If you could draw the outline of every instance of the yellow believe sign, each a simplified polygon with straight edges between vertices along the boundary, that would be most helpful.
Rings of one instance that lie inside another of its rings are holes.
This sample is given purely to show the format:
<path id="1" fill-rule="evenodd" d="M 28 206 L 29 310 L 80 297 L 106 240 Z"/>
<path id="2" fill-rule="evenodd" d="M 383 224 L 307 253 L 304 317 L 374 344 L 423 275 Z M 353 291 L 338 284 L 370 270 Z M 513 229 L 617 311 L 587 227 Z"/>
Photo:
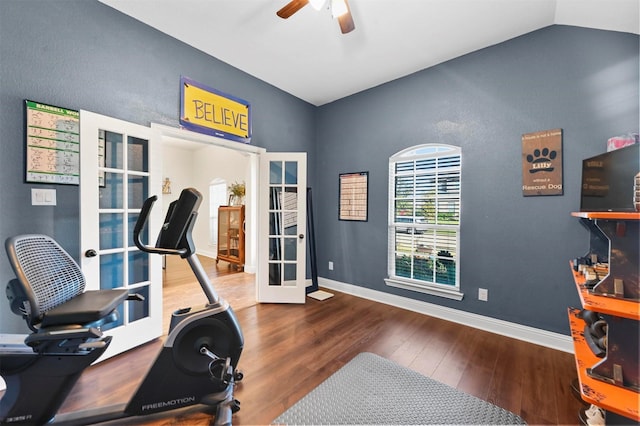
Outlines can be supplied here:
<path id="1" fill-rule="evenodd" d="M 185 128 L 198 132 L 246 143 L 250 143 L 251 133 L 251 122 L 250 105 L 245 101 L 205 86 L 185 77 L 181 77 L 181 107 L 180 122 Z"/>

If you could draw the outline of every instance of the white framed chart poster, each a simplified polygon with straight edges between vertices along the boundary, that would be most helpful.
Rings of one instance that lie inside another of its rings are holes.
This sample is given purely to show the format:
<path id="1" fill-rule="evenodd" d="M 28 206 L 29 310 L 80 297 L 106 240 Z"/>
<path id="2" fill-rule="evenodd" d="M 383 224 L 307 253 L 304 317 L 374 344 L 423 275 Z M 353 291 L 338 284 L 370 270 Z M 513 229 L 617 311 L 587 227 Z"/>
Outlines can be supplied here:
<path id="1" fill-rule="evenodd" d="M 33 183 L 45 183 L 79 185 L 80 159 L 79 154 L 80 144 L 79 121 L 79 111 L 72 110 L 29 100 L 25 100 L 26 124 L 26 151 L 25 155 L 26 163 L 25 181 Z"/>

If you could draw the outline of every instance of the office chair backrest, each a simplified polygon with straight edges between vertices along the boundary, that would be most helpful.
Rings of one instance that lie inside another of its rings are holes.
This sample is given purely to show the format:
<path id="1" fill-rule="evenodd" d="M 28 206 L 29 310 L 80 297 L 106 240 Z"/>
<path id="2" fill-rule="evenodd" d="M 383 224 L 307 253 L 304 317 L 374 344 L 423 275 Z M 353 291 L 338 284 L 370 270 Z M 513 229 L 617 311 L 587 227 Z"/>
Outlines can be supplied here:
<path id="1" fill-rule="evenodd" d="M 86 283 L 83 275 L 78 265 L 68 253 L 51 238 L 45 235 L 30 234 L 13 237 L 8 239 L 5 244 L 10 263 L 18 279 L 11 281 L 7 287 L 7 296 L 12 300 L 12 309 L 16 314 L 16 308 L 31 328 L 40 323 L 44 313 L 84 292 Z"/>

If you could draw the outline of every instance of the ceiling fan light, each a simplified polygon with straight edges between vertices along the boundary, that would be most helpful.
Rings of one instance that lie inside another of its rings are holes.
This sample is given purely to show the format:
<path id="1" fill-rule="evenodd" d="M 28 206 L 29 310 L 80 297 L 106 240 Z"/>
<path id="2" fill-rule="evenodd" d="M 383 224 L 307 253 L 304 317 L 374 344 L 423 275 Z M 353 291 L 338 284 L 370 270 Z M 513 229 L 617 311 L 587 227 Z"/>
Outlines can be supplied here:
<path id="1" fill-rule="evenodd" d="M 336 18 L 341 16 L 347 13 L 348 9 L 347 5 L 344 0 L 331 0 L 331 9 L 333 18 Z"/>
<path id="2" fill-rule="evenodd" d="M 309 2 L 314 9 L 318 11 L 322 8 L 325 3 L 326 0 L 309 0 Z"/>

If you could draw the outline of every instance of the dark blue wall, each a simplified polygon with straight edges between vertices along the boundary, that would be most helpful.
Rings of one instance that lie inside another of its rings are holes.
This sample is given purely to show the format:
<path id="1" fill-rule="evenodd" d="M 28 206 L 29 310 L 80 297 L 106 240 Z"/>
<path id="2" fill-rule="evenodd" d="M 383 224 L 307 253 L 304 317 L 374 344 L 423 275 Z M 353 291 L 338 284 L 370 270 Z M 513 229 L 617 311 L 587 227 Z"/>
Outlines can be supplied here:
<path id="1" fill-rule="evenodd" d="M 144 125 L 154 122 L 177 127 L 179 114 L 179 78 L 184 75 L 209 86 L 246 100 L 252 105 L 252 144 L 273 151 L 308 151 L 309 181 L 313 186 L 313 161 L 315 129 L 315 107 L 245 73 L 161 33 L 96 1 L 86 0 L 1 0 L 0 5 L 0 176 L 0 241 L 19 233 L 44 233 L 53 236 L 74 256 L 79 253 L 79 194 L 77 186 L 24 184 L 24 98 L 73 109 L 83 109 Z M 57 191 L 57 207 L 32 207 L 30 200 L 31 187 L 55 187 Z M 9 312 L 4 296 L 0 296 L 0 332 L 19 332 L 25 329 L 20 319 Z M 2 286 L 13 276 L 3 250 L 0 256 L 0 282 Z"/>
<path id="2" fill-rule="evenodd" d="M 318 186 L 314 193 L 317 215 L 319 276 L 568 335 L 567 306 L 580 306 L 568 263 L 571 258 L 587 253 L 589 237 L 570 212 L 578 210 L 582 159 L 604 152 L 608 137 L 638 130 L 639 104 L 639 39 L 636 35 L 554 25 L 318 108 L 317 153 Z M 461 290 L 466 297 L 460 302 L 384 286 L 387 273 L 388 158 L 402 149 L 422 143 L 447 143 L 462 147 L 462 208 L 460 266 Z M 564 196 L 522 197 L 521 135 L 525 133 L 557 128 L 564 129 Z M 338 221 L 338 173 L 361 171 L 370 171 L 369 219 L 367 223 Z M 489 289 L 489 302 L 477 301 L 478 287 Z M 328 271 L 328 261 L 334 261 L 334 271 Z"/>

